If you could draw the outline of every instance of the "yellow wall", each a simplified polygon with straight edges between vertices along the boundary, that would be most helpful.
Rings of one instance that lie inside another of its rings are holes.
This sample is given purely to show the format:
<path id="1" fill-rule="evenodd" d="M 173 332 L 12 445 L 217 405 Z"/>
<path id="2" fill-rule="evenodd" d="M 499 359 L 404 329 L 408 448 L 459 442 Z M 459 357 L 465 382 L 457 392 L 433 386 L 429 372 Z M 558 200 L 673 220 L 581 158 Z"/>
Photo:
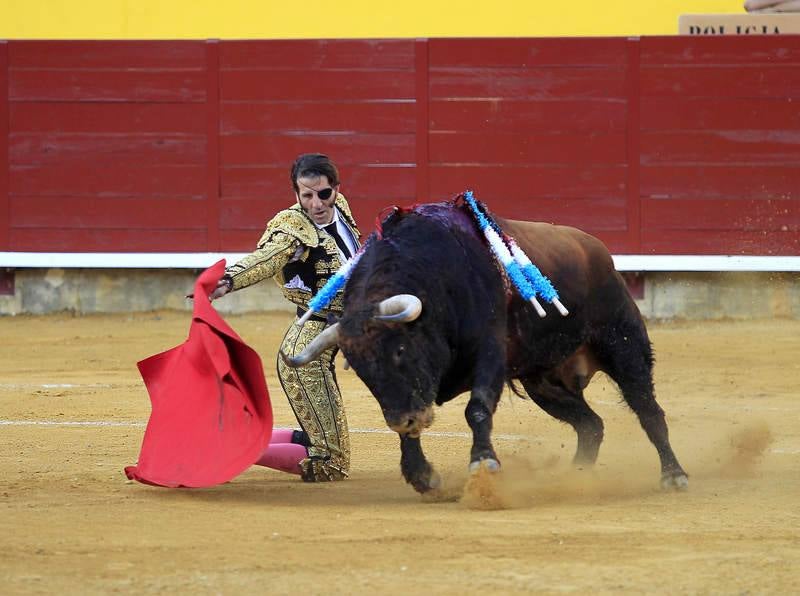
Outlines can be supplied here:
<path id="1" fill-rule="evenodd" d="M 0 0 L 0 38 L 95 38 L 99 39 L 146 38 L 287 38 L 497 36 L 599 36 L 668 35 L 677 33 L 678 15 L 686 13 L 743 13 L 742 0 L 450 0 L 73 0 Z"/>

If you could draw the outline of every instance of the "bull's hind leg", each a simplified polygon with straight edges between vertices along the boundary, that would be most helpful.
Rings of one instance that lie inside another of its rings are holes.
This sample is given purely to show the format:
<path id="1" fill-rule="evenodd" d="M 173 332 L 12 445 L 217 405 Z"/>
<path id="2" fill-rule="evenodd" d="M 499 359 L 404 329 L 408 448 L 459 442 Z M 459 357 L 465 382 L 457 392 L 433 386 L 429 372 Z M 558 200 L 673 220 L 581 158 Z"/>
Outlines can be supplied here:
<path id="1" fill-rule="evenodd" d="M 688 476 L 679 464 L 670 444 L 664 412 L 655 399 L 652 371 L 653 365 L 652 349 L 644 324 L 640 319 L 620 323 L 603 334 L 601 344 L 596 349 L 602 368 L 617 384 L 625 400 L 637 416 L 648 437 L 658 451 L 661 464 L 661 483 L 663 488 L 683 490 L 688 487 Z"/>
<path id="2" fill-rule="evenodd" d="M 596 460 L 603 437 L 603 421 L 589 406 L 585 401 L 581 390 L 570 390 L 558 383 L 542 379 L 535 380 L 529 379 L 521 379 L 524 388 L 533 401 L 549 414 L 555 418 L 571 425 L 577 433 L 577 449 L 573 460 L 576 465 L 592 465 Z"/>

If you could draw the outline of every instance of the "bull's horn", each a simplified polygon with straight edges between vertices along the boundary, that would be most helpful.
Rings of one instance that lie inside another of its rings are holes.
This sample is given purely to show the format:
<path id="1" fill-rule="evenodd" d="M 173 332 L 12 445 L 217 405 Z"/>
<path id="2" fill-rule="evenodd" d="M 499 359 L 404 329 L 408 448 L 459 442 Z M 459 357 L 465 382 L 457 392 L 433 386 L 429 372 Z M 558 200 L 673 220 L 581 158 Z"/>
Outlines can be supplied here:
<path id="1" fill-rule="evenodd" d="M 304 350 L 299 354 L 292 357 L 288 356 L 281 350 L 279 353 L 284 363 L 291 368 L 295 368 L 303 366 L 314 360 L 327 349 L 338 343 L 339 333 L 338 323 L 327 328 L 308 344 Z"/>
<path id="2" fill-rule="evenodd" d="M 383 300 L 378 304 L 378 313 L 374 318 L 381 321 L 396 322 L 411 322 L 418 318 L 422 310 L 422 301 L 417 297 L 410 294 L 399 294 Z"/>

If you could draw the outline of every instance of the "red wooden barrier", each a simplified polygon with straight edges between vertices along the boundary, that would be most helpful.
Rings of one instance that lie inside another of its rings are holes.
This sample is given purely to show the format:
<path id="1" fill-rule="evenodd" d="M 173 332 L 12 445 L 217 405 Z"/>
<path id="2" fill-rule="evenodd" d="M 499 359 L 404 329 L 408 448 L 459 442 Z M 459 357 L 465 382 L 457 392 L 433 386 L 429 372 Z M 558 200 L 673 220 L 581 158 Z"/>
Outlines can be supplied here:
<path id="1" fill-rule="evenodd" d="M 63 42 L 13 41 L 9 43 L 9 96 L 11 101 L 9 147 L 11 225 L 9 249 L 21 251 L 135 251 L 207 250 L 207 221 L 203 216 L 206 206 L 207 131 L 205 118 L 206 78 L 205 44 L 201 42 Z"/>
<path id="2" fill-rule="evenodd" d="M 0 250 L 6 251 L 10 249 L 9 233 L 10 227 L 9 182 L 8 160 L 9 122 L 8 81 L 8 43 L 0 39 Z"/>
<path id="3" fill-rule="evenodd" d="M 0 44 L 0 251 L 246 251 L 253 247 L 269 215 L 292 202 L 287 171 L 294 156 L 305 151 L 328 152 L 340 165 L 344 188 L 365 231 L 370 230 L 375 214 L 386 205 L 443 199 L 470 187 L 500 215 L 574 225 L 598 235 L 617 254 L 800 254 L 800 36 L 737 38 L 682 37 L 627 39 L 511 39 L 47 42 L 15 41 Z"/>
<path id="4" fill-rule="evenodd" d="M 771 254 L 800 255 L 800 109 L 800 40 L 799 36 L 713 39 L 699 38 L 645 38 L 641 40 L 641 142 L 642 248 L 645 253 Z"/>

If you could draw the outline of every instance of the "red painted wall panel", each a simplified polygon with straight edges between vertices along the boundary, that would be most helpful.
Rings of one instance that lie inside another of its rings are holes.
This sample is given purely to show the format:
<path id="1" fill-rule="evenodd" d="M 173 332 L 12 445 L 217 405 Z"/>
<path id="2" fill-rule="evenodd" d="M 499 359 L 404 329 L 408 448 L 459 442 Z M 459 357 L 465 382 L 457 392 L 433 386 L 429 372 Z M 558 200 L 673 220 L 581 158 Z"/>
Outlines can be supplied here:
<path id="1" fill-rule="evenodd" d="M 114 197 L 137 197 L 200 198 L 204 196 L 205 188 L 204 174 L 205 168 L 203 164 L 174 166 L 164 165 L 97 164 L 87 161 L 76 163 L 64 163 L 41 165 L 12 165 L 10 190 L 11 196 L 91 196 L 101 200 Z M 120 213 L 122 224 L 125 213 Z"/>
<path id="2" fill-rule="evenodd" d="M 221 67 L 226 70 L 237 69 L 284 69 L 291 70 L 360 68 L 375 69 L 412 69 L 414 64 L 414 42 L 409 40 L 287 40 L 265 41 L 227 41 L 222 44 L 221 59 Z"/>
<path id="3" fill-rule="evenodd" d="M 514 100 L 440 100 L 432 99 L 430 106 L 431 131 L 470 131 L 486 133 L 501 132 L 513 132 L 552 131 L 556 126 L 558 131 L 603 132 L 625 130 L 626 105 L 623 99 L 542 101 Z"/>
<path id="4" fill-rule="evenodd" d="M 800 95 L 800 37 L 728 38 L 724 39 L 668 38 L 643 39 L 641 43 L 642 113 L 640 150 L 642 211 L 641 223 L 643 252 L 734 254 L 799 254 L 800 246 L 798 222 L 800 155 L 800 111 L 796 108 Z"/>
<path id="5" fill-rule="evenodd" d="M 301 41 L 244 41 L 221 44 L 221 206 L 220 225 L 223 242 L 232 242 L 237 250 L 252 249 L 268 218 L 278 210 L 291 205 L 294 200 L 288 178 L 290 165 L 296 156 L 310 151 L 330 154 L 339 166 L 343 191 L 349 198 L 357 219 L 367 223 L 364 232 L 371 231 L 375 204 L 407 203 L 414 202 L 417 159 L 416 53 L 414 40 L 309 40 Z"/>
<path id="6" fill-rule="evenodd" d="M 308 151 L 310 147 L 319 152 L 331 155 L 339 166 L 351 164 L 412 164 L 416 161 L 414 152 L 416 137 L 413 133 L 401 134 L 334 134 L 310 133 L 301 135 L 287 134 L 242 133 L 224 135 L 222 142 L 222 163 L 234 163 L 238 165 L 265 165 L 286 162 L 288 156 L 295 156 Z"/>
<path id="7" fill-rule="evenodd" d="M 413 99 L 402 101 L 368 100 L 346 100 L 334 101 L 325 98 L 312 102 L 272 102 L 266 107 L 263 103 L 240 101 L 221 104 L 221 129 L 224 134 L 261 132 L 266 133 L 314 133 L 345 132 L 366 134 L 397 133 L 413 133 L 415 129 L 415 103 Z"/>
<path id="8" fill-rule="evenodd" d="M 35 252 L 197 252 L 197 247 L 206 245 L 206 230 L 174 229 L 167 230 L 149 229 L 132 229 L 121 227 L 112 229 L 96 228 L 36 228 L 14 227 L 11 231 L 11 244 L 14 251 Z"/>
<path id="9" fill-rule="evenodd" d="M 0 250 L 84 251 L 251 250 L 270 215 L 293 202 L 287 172 L 299 152 L 327 151 L 340 165 L 344 189 L 365 232 L 371 231 L 375 215 L 386 205 L 445 199 L 469 187 L 499 215 L 575 225 L 596 234 L 617 253 L 799 254 L 800 245 L 800 35 L 748 38 L 329 40 L 186 42 L 11 42 L 0 46 Z"/>
<path id="10" fill-rule="evenodd" d="M 772 130 L 785 131 L 800 130 L 800 111 L 794 98 L 780 98 L 678 97 L 642 97 L 641 102 L 641 128 L 643 132 L 655 130 L 679 131 L 740 130 Z"/>
<path id="11" fill-rule="evenodd" d="M 445 67 L 495 67 L 524 68 L 536 66 L 625 66 L 625 39 L 617 38 L 566 38 L 532 39 L 433 39 L 429 41 L 431 65 Z"/>
<path id="12" fill-rule="evenodd" d="M 207 92 L 205 42 L 177 42 L 23 41 L 9 43 L 9 150 L 11 222 L 9 232 L 11 250 L 70 251 L 109 251 L 208 250 L 209 222 L 202 217 L 209 203 L 206 181 L 208 146 L 206 114 Z"/>
<path id="13" fill-rule="evenodd" d="M 205 61 L 204 54 L 204 44 L 200 42 L 149 41 L 31 41 L 21 40 L 11 42 L 10 62 L 13 69 L 108 69 L 112 70 L 127 69 L 186 69 L 203 70 Z"/>
<path id="14" fill-rule="evenodd" d="M 9 172 L 9 133 L 8 70 L 8 43 L 0 39 L 0 251 L 6 251 L 10 249 L 10 221 Z"/>
<path id="15" fill-rule="evenodd" d="M 204 136 L 206 132 L 204 117 L 205 108 L 202 104 L 170 103 L 105 103 L 85 102 L 54 103 L 53 102 L 15 102 L 10 105 L 11 128 L 15 134 L 35 132 L 57 134 L 80 133 L 95 133 L 99 134 L 124 133 L 150 134 L 154 133 Z"/>
<path id="16" fill-rule="evenodd" d="M 769 65 L 778 64 L 795 64 L 800 62 L 800 46 L 796 35 L 764 36 L 753 35 L 749 36 L 720 36 L 642 37 L 641 56 L 642 65 L 674 65 L 678 64 L 699 65 L 731 65 L 735 66 L 759 64 Z"/>
<path id="17" fill-rule="evenodd" d="M 476 163 L 504 165 L 557 164 L 585 166 L 607 164 L 624 164 L 626 160 L 626 148 L 625 137 L 622 132 L 601 132 L 591 133 L 563 132 L 497 133 L 490 135 L 473 132 L 434 131 L 430 135 L 430 161 L 435 164 L 448 162 L 469 164 Z"/>
<path id="18" fill-rule="evenodd" d="M 18 223 L 19 228 L 109 229 L 119 228 L 120 213 L 125 213 L 125 224 L 128 229 L 150 230 L 175 229 L 176 222 L 180 222 L 180 228 L 206 230 L 206 223 L 202 200 L 162 198 L 161 199 L 149 198 L 108 199 L 100 201 L 95 197 L 13 197 L 11 204 L 12 219 Z"/>

